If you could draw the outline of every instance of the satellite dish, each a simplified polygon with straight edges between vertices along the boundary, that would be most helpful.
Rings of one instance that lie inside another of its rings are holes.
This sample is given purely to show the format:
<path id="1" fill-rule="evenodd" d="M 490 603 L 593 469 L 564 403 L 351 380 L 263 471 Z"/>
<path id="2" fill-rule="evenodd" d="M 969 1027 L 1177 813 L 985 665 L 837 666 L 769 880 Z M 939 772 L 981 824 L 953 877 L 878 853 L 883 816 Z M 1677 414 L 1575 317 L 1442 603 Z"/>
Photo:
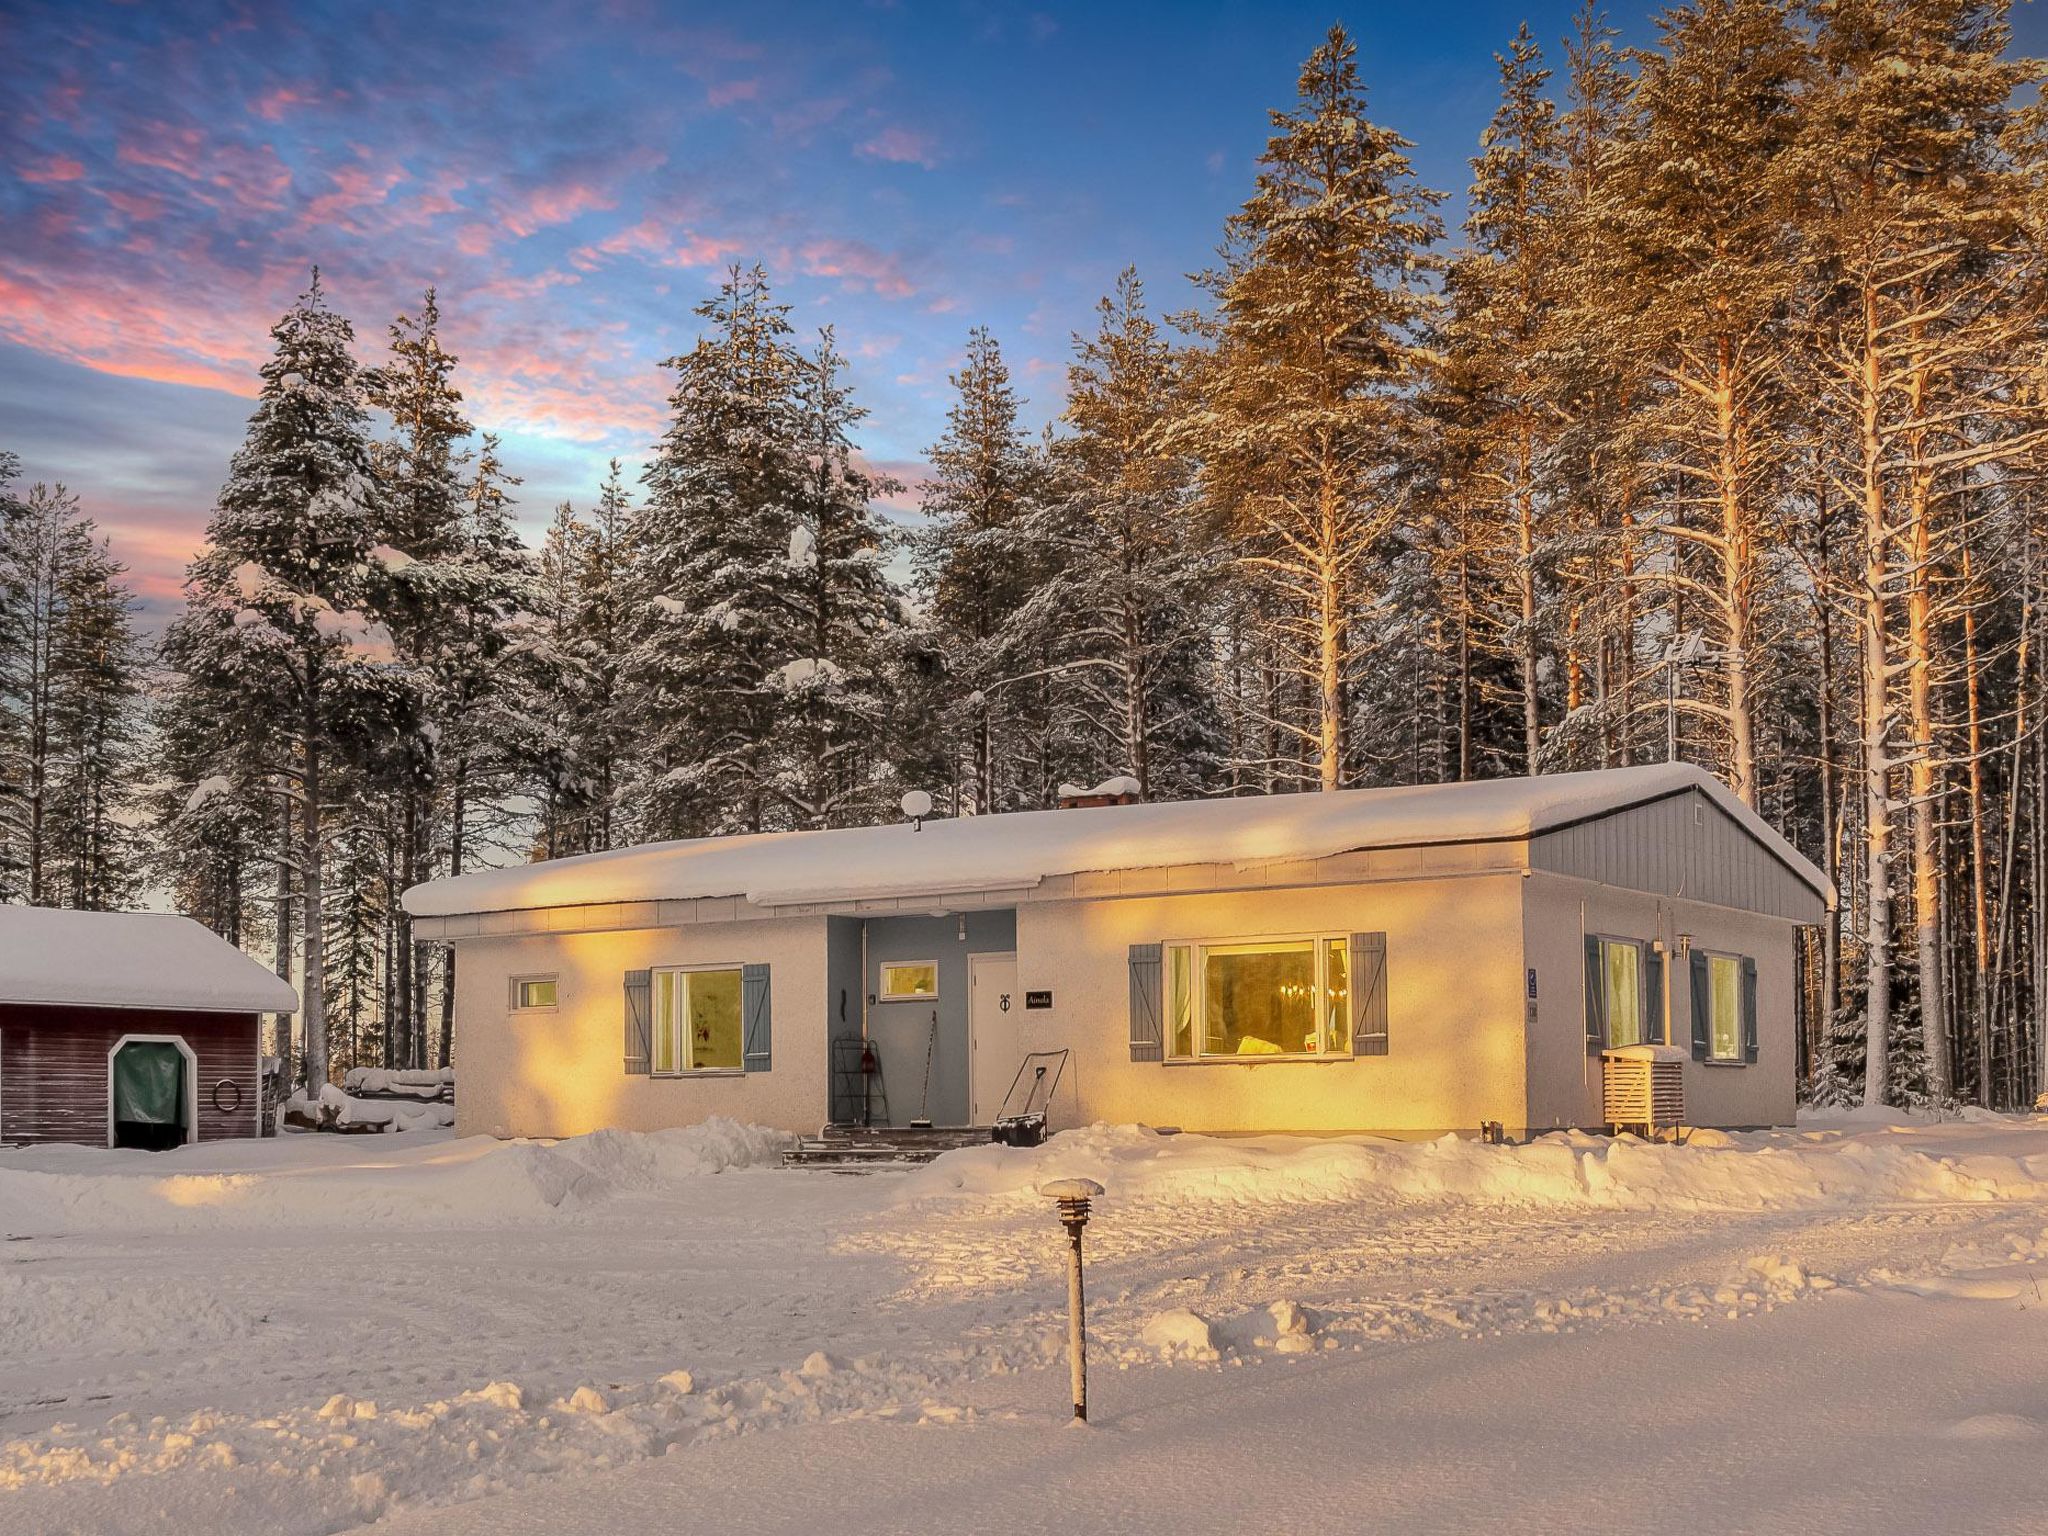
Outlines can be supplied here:
<path id="1" fill-rule="evenodd" d="M 913 789 L 903 795 L 900 802 L 901 810 L 906 817 L 916 820 L 921 820 L 931 814 L 933 803 L 930 794 L 922 790 Z"/>

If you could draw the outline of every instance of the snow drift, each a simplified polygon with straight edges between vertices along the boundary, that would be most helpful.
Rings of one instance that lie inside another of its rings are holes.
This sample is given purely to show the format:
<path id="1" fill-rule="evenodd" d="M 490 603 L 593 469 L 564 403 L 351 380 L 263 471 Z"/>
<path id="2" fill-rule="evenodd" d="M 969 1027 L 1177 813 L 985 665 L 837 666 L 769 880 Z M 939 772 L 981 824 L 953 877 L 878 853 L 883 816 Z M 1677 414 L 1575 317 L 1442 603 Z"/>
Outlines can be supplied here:
<path id="1" fill-rule="evenodd" d="M 1935 1155 L 1893 1142 L 1695 1132 L 1685 1146 L 1558 1132 L 1521 1145 L 1500 1147 L 1451 1136 L 1414 1144 L 1370 1138 L 1224 1138 L 1159 1134 L 1139 1126 L 1100 1126 L 1059 1134 L 1039 1149 L 974 1148 L 948 1153 L 906 1181 L 903 1199 L 1036 1197 L 1037 1185 L 1054 1178 L 1087 1177 L 1104 1185 L 1109 1199 L 1261 1203 L 1351 1200 L 1371 1202 L 1463 1201 L 1524 1206 L 1584 1206 L 1653 1210 L 1751 1210 L 1878 1202 L 1964 1202 L 2048 1198 L 2048 1156 Z"/>
<path id="2" fill-rule="evenodd" d="M 464 1228 L 564 1218 L 626 1192 L 652 1193 L 694 1176 L 776 1164 L 789 1136 L 720 1118 L 692 1127 L 648 1133 L 606 1130 L 550 1144 L 421 1135 L 387 1151 L 394 1139 L 304 1138 L 321 1143 L 297 1162 L 245 1172 L 234 1167 L 237 1143 L 222 1154 L 206 1144 L 163 1155 L 66 1147 L 37 1150 L 34 1167 L 0 1167 L 0 1230 L 12 1235 L 101 1231 L 179 1231 L 280 1226 L 295 1229 Z"/>

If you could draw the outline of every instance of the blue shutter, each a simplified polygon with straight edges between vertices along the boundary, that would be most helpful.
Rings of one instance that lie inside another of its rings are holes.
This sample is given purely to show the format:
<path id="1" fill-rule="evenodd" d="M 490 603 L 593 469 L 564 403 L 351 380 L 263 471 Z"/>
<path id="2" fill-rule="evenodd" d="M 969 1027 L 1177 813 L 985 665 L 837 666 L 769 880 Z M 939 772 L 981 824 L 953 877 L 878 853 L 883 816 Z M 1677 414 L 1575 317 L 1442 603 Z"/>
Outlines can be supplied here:
<path id="1" fill-rule="evenodd" d="M 1757 1063 L 1759 1056 L 1758 995 L 1758 972 L 1755 960 L 1744 956 L 1741 960 L 1741 1015 L 1745 1060 L 1749 1063 Z"/>
<path id="2" fill-rule="evenodd" d="M 1693 1060 L 1706 1061 L 1710 1057 L 1711 1001 L 1711 984 L 1708 956 L 1695 951 L 1690 958 L 1691 1040 Z"/>
<path id="3" fill-rule="evenodd" d="M 1389 1051 L 1386 937 L 1383 932 L 1350 934 L 1349 949 L 1353 1050 L 1357 1055 L 1386 1055 Z"/>
<path id="4" fill-rule="evenodd" d="M 1129 1037 L 1130 1059 L 1135 1062 L 1157 1062 L 1163 1060 L 1162 1008 L 1162 945 L 1153 943 L 1131 945 L 1129 949 Z"/>
<path id="5" fill-rule="evenodd" d="M 743 967 L 743 1065 L 746 1073 L 771 1070 L 771 1031 L 772 1019 L 769 965 L 750 964 Z"/>
<path id="6" fill-rule="evenodd" d="M 1647 997 L 1644 1013 L 1644 1044 L 1665 1044 L 1664 1011 L 1664 955 L 1646 946 L 1644 952 L 1644 974 Z"/>
<path id="7" fill-rule="evenodd" d="M 651 999 L 650 970 L 627 971 L 624 976 L 624 1072 L 629 1075 L 649 1075 L 651 1071 Z"/>
<path id="8" fill-rule="evenodd" d="M 1589 1045 L 1604 1046 L 1606 1041 L 1606 1015 L 1601 941 L 1597 937 L 1589 935 L 1584 938 L 1585 954 L 1585 1027 Z"/>

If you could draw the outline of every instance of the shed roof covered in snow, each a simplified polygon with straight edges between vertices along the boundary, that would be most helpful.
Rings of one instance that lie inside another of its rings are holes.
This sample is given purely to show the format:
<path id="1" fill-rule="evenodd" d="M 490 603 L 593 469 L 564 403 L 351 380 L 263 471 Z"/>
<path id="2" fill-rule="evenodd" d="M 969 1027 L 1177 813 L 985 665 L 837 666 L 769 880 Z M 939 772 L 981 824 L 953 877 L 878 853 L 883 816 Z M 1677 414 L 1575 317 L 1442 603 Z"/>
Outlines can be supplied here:
<path id="1" fill-rule="evenodd" d="M 95 912 L 0 905 L 0 1003 L 233 1012 L 291 1012 L 300 1006 L 295 988 L 194 920 L 172 914 Z"/>
<path id="2" fill-rule="evenodd" d="M 1689 765 L 1658 765 L 1491 781 L 1029 812 L 825 831 L 772 833 L 659 843 L 437 880 L 407 891 L 406 909 L 421 918 L 604 904 L 735 897 L 768 908 L 1031 890 L 1056 877 L 1094 872 L 1204 865 L 1249 870 L 1369 850 L 1522 841 L 1682 796 L 1703 795 L 1811 899 L 1832 897 L 1824 875 L 1714 778 Z"/>

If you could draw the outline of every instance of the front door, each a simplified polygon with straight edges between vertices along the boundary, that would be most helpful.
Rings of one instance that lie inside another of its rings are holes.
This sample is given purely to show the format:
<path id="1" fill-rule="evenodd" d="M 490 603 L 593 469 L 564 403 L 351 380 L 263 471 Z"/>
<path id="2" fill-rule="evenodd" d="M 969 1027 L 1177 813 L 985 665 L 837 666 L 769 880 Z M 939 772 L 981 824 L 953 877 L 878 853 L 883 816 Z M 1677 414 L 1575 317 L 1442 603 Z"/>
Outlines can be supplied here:
<path id="1" fill-rule="evenodd" d="M 982 1126 L 993 1123 L 1022 1060 L 1021 1025 L 1022 997 L 1016 993 L 1017 967 L 1015 953 L 971 955 L 970 960 L 971 1123 Z"/>
<path id="2" fill-rule="evenodd" d="M 131 1041 L 121 1045 L 113 1056 L 110 1073 L 112 1144 L 117 1147 L 163 1150 L 182 1145 L 188 1140 L 188 1092 L 186 1059 L 176 1044 L 165 1041 Z"/>

